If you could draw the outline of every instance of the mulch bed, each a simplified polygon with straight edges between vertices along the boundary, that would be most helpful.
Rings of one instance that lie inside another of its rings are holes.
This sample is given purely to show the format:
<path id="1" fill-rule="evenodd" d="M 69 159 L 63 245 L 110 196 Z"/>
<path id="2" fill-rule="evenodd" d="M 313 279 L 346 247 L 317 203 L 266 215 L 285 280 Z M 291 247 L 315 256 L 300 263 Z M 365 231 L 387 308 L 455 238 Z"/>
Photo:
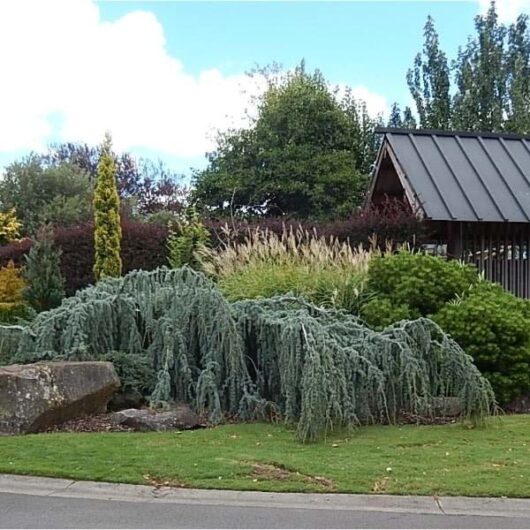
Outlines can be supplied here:
<path id="1" fill-rule="evenodd" d="M 111 420 L 113 413 L 104 413 L 98 415 L 90 416 L 66 421 L 60 425 L 52 427 L 48 432 L 132 432 L 132 429 L 127 427 L 122 426 L 115 423 Z"/>
<path id="2" fill-rule="evenodd" d="M 88 432 L 133 432 L 133 429 L 113 423 L 112 418 L 113 413 L 104 413 L 97 415 L 84 417 L 79 419 L 69 420 L 60 425 L 51 428 L 46 432 Z M 438 425 L 445 425 L 459 422 L 459 418 L 449 417 L 429 417 L 416 415 L 402 412 L 397 423 L 403 424 Z M 238 423 L 232 418 L 226 418 L 225 423 Z M 514 411 L 506 411 L 510 414 Z"/>

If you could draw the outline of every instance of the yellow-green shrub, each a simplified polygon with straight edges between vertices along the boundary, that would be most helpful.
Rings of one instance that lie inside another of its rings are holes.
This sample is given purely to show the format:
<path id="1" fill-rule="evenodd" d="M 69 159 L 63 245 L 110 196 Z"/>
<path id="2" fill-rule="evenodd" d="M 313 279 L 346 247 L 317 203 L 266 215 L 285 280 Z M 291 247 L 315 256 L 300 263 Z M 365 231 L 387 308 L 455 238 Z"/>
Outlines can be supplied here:
<path id="1" fill-rule="evenodd" d="M 8 324 L 15 323 L 20 319 L 28 319 L 31 315 L 31 311 L 23 301 L 23 291 L 27 285 L 22 276 L 21 269 L 17 268 L 11 260 L 7 266 L 0 268 L 0 324 Z"/>
<path id="2" fill-rule="evenodd" d="M 0 268 L 0 303 L 13 303 L 22 302 L 23 298 L 23 289 L 27 286 L 22 276 L 21 270 L 15 266 L 13 261 L 11 261 L 4 267 Z"/>
<path id="3" fill-rule="evenodd" d="M 15 209 L 14 208 L 6 212 L 0 212 L 0 245 L 4 245 L 13 241 L 16 241 L 20 236 L 20 232 L 22 225 L 20 221 L 17 218 Z"/>

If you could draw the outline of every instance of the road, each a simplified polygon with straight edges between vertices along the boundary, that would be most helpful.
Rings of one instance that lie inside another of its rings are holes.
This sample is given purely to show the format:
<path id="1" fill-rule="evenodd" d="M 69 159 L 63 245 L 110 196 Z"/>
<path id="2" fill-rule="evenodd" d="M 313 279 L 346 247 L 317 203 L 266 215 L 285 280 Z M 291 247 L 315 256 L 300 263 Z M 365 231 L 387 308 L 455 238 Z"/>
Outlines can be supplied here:
<path id="1" fill-rule="evenodd" d="M 530 528 L 530 500 L 409 497 L 377 496 L 273 494 L 265 493 L 162 489 L 136 486 L 90 483 L 0 475 L 0 528 L 329 528 Z"/>

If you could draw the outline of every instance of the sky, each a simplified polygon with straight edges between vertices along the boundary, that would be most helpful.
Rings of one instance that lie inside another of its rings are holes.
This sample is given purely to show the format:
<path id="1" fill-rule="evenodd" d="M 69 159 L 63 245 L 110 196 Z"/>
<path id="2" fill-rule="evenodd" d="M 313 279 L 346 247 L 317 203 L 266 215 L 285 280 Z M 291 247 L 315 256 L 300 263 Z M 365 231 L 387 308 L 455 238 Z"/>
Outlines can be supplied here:
<path id="1" fill-rule="evenodd" d="M 49 144 L 65 141 L 100 143 L 106 130 L 111 131 L 117 151 L 129 151 L 137 156 L 163 160 L 171 169 L 189 175 L 191 168 L 202 168 L 206 165 L 205 153 L 215 148 L 215 131 L 247 125 L 246 111 L 253 113 L 252 98 L 263 90 L 263 80 L 245 75 L 251 68 L 279 62 L 288 70 L 304 59 L 308 69 L 319 68 L 332 85 L 349 85 L 357 97 L 366 101 L 371 114 L 387 114 L 391 103 L 412 104 L 404 76 L 421 47 L 423 27 L 427 14 L 433 15 L 443 48 L 452 59 L 473 31 L 473 17 L 487 8 L 488 0 L 450 1 L 261 1 L 247 2 L 165 1 L 149 2 L 77 0 L 1 0 L 0 5 L 0 69 L 3 78 L 0 93 L 0 168 L 33 151 L 44 151 Z M 519 12 L 530 12 L 530 0 L 497 0 L 500 19 L 511 22 Z"/>

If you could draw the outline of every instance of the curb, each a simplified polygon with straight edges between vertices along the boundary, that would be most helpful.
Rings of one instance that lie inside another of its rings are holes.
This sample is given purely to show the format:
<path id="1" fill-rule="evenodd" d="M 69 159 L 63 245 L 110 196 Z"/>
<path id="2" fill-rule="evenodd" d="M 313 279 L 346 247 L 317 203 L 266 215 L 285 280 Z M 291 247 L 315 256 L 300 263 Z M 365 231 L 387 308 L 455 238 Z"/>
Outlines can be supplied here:
<path id="1" fill-rule="evenodd" d="M 0 493 L 129 502 L 187 504 L 217 506 L 225 506 L 328 510 L 365 511 L 444 515 L 505 517 L 530 518 L 530 499 L 455 497 L 403 496 L 384 495 L 276 493 L 226 490 L 205 490 L 165 487 L 157 488 L 148 486 L 101 482 L 84 481 L 4 474 L 0 474 Z"/>

